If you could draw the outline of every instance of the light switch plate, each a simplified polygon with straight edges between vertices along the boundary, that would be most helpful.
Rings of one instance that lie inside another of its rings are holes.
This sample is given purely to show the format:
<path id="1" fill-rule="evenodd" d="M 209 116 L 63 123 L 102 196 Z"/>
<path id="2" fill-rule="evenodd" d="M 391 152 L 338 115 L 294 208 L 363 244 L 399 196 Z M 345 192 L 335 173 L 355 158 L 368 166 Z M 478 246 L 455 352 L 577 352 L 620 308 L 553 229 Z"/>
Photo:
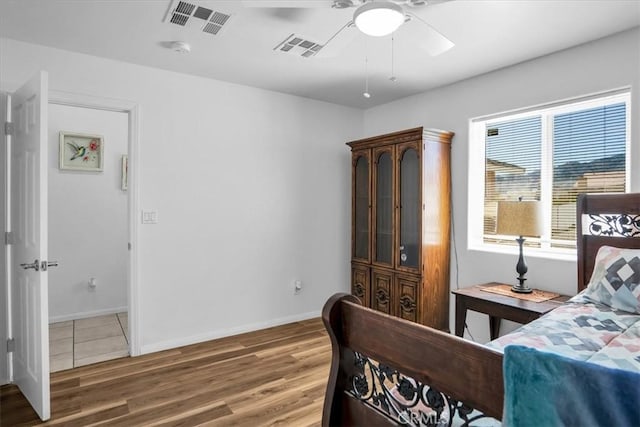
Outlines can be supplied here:
<path id="1" fill-rule="evenodd" d="M 158 222 L 158 212 L 154 210 L 143 210 L 142 213 L 142 224 L 157 224 Z"/>

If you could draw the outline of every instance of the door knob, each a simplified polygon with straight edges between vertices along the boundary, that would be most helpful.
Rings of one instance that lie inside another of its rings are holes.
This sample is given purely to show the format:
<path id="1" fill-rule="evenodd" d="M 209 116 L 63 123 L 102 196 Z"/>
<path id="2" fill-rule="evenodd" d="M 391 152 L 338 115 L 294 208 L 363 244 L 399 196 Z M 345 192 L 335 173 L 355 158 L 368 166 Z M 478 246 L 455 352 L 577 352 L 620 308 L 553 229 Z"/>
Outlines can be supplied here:
<path id="1" fill-rule="evenodd" d="M 40 269 L 40 264 L 37 258 L 33 263 L 23 263 L 19 265 L 22 267 L 26 270 L 29 269 L 34 269 L 35 271 L 39 271 Z"/>
<path id="2" fill-rule="evenodd" d="M 41 270 L 43 271 L 47 271 L 48 267 L 56 267 L 59 265 L 57 261 L 52 261 L 46 262 L 48 261 L 42 261 L 41 264 Z"/>

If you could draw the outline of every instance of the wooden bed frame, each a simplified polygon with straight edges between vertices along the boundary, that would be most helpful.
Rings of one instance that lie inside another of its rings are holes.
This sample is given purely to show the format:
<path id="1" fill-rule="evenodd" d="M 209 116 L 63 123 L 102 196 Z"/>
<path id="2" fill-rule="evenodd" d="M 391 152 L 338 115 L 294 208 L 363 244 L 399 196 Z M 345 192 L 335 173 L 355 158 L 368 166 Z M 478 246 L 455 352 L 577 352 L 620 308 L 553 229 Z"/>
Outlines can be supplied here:
<path id="1" fill-rule="evenodd" d="M 467 420 L 472 407 L 486 416 L 501 419 L 504 395 L 502 368 L 502 353 L 479 344 L 418 324 L 393 317 L 361 306 L 357 298 L 347 294 L 336 294 L 325 303 L 322 316 L 332 343 L 332 362 L 323 411 L 322 426 L 355 426 L 400 425 L 399 418 L 408 422 L 406 408 L 419 408 L 432 415 L 421 421 L 437 425 L 441 413 L 456 414 Z M 630 234 L 627 228 L 629 219 L 640 221 L 640 193 L 628 194 L 599 194 L 581 195 L 577 202 L 578 291 L 584 290 L 589 280 L 598 248 L 603 245 L 640 249 L 640 233 Z M 582 234 L 584 224 L 590 229 L 590 234 Z M 622 220 L 614 218 L 608 214 L 622 214 Z M 396 419 L 390 417 L 382 412 L 391 413 Z"/>

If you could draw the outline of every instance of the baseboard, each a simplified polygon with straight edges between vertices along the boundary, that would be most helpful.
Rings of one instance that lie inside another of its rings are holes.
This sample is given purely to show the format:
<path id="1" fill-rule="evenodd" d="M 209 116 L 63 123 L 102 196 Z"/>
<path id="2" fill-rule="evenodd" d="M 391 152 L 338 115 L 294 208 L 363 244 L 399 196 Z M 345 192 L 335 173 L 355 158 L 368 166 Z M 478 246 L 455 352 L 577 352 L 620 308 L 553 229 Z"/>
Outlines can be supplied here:
<path id="1" fill-rule="evenodd" d="M 315 318 L 320 316 L 320 311 L 315 311 L 274 319 L 267 321 L 254 323 L 237 327 L 209 332 L 192 336 L 145 345 L 141 347 L 141 355 L 175 348 L 198 343 L 226 337 L 259 330 L 294 322 Z"/>
<path id="2" fill-rule="evenodd" d="M 77 320 L 87 318 L 124 312 L 128 312 L 128 307 L 124 306 L 122 307 L 111 308 L 91 311 L 55 316 L 50 316 L 49 321 L 50 324 L 72 320 Z"/>

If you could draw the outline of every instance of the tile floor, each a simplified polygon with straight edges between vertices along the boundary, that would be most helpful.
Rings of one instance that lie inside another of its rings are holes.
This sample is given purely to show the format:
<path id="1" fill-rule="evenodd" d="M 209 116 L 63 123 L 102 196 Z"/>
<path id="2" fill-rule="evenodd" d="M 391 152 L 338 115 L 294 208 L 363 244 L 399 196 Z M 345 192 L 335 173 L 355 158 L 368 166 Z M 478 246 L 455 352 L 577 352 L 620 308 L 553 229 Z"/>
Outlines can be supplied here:
<path id="1" fill-rule="evenodd" d="M 50 372 L 55 372 L 122 357 L 128 356 L 128 313 L 119 313 L 96 317 L 49 324 Z"/>

